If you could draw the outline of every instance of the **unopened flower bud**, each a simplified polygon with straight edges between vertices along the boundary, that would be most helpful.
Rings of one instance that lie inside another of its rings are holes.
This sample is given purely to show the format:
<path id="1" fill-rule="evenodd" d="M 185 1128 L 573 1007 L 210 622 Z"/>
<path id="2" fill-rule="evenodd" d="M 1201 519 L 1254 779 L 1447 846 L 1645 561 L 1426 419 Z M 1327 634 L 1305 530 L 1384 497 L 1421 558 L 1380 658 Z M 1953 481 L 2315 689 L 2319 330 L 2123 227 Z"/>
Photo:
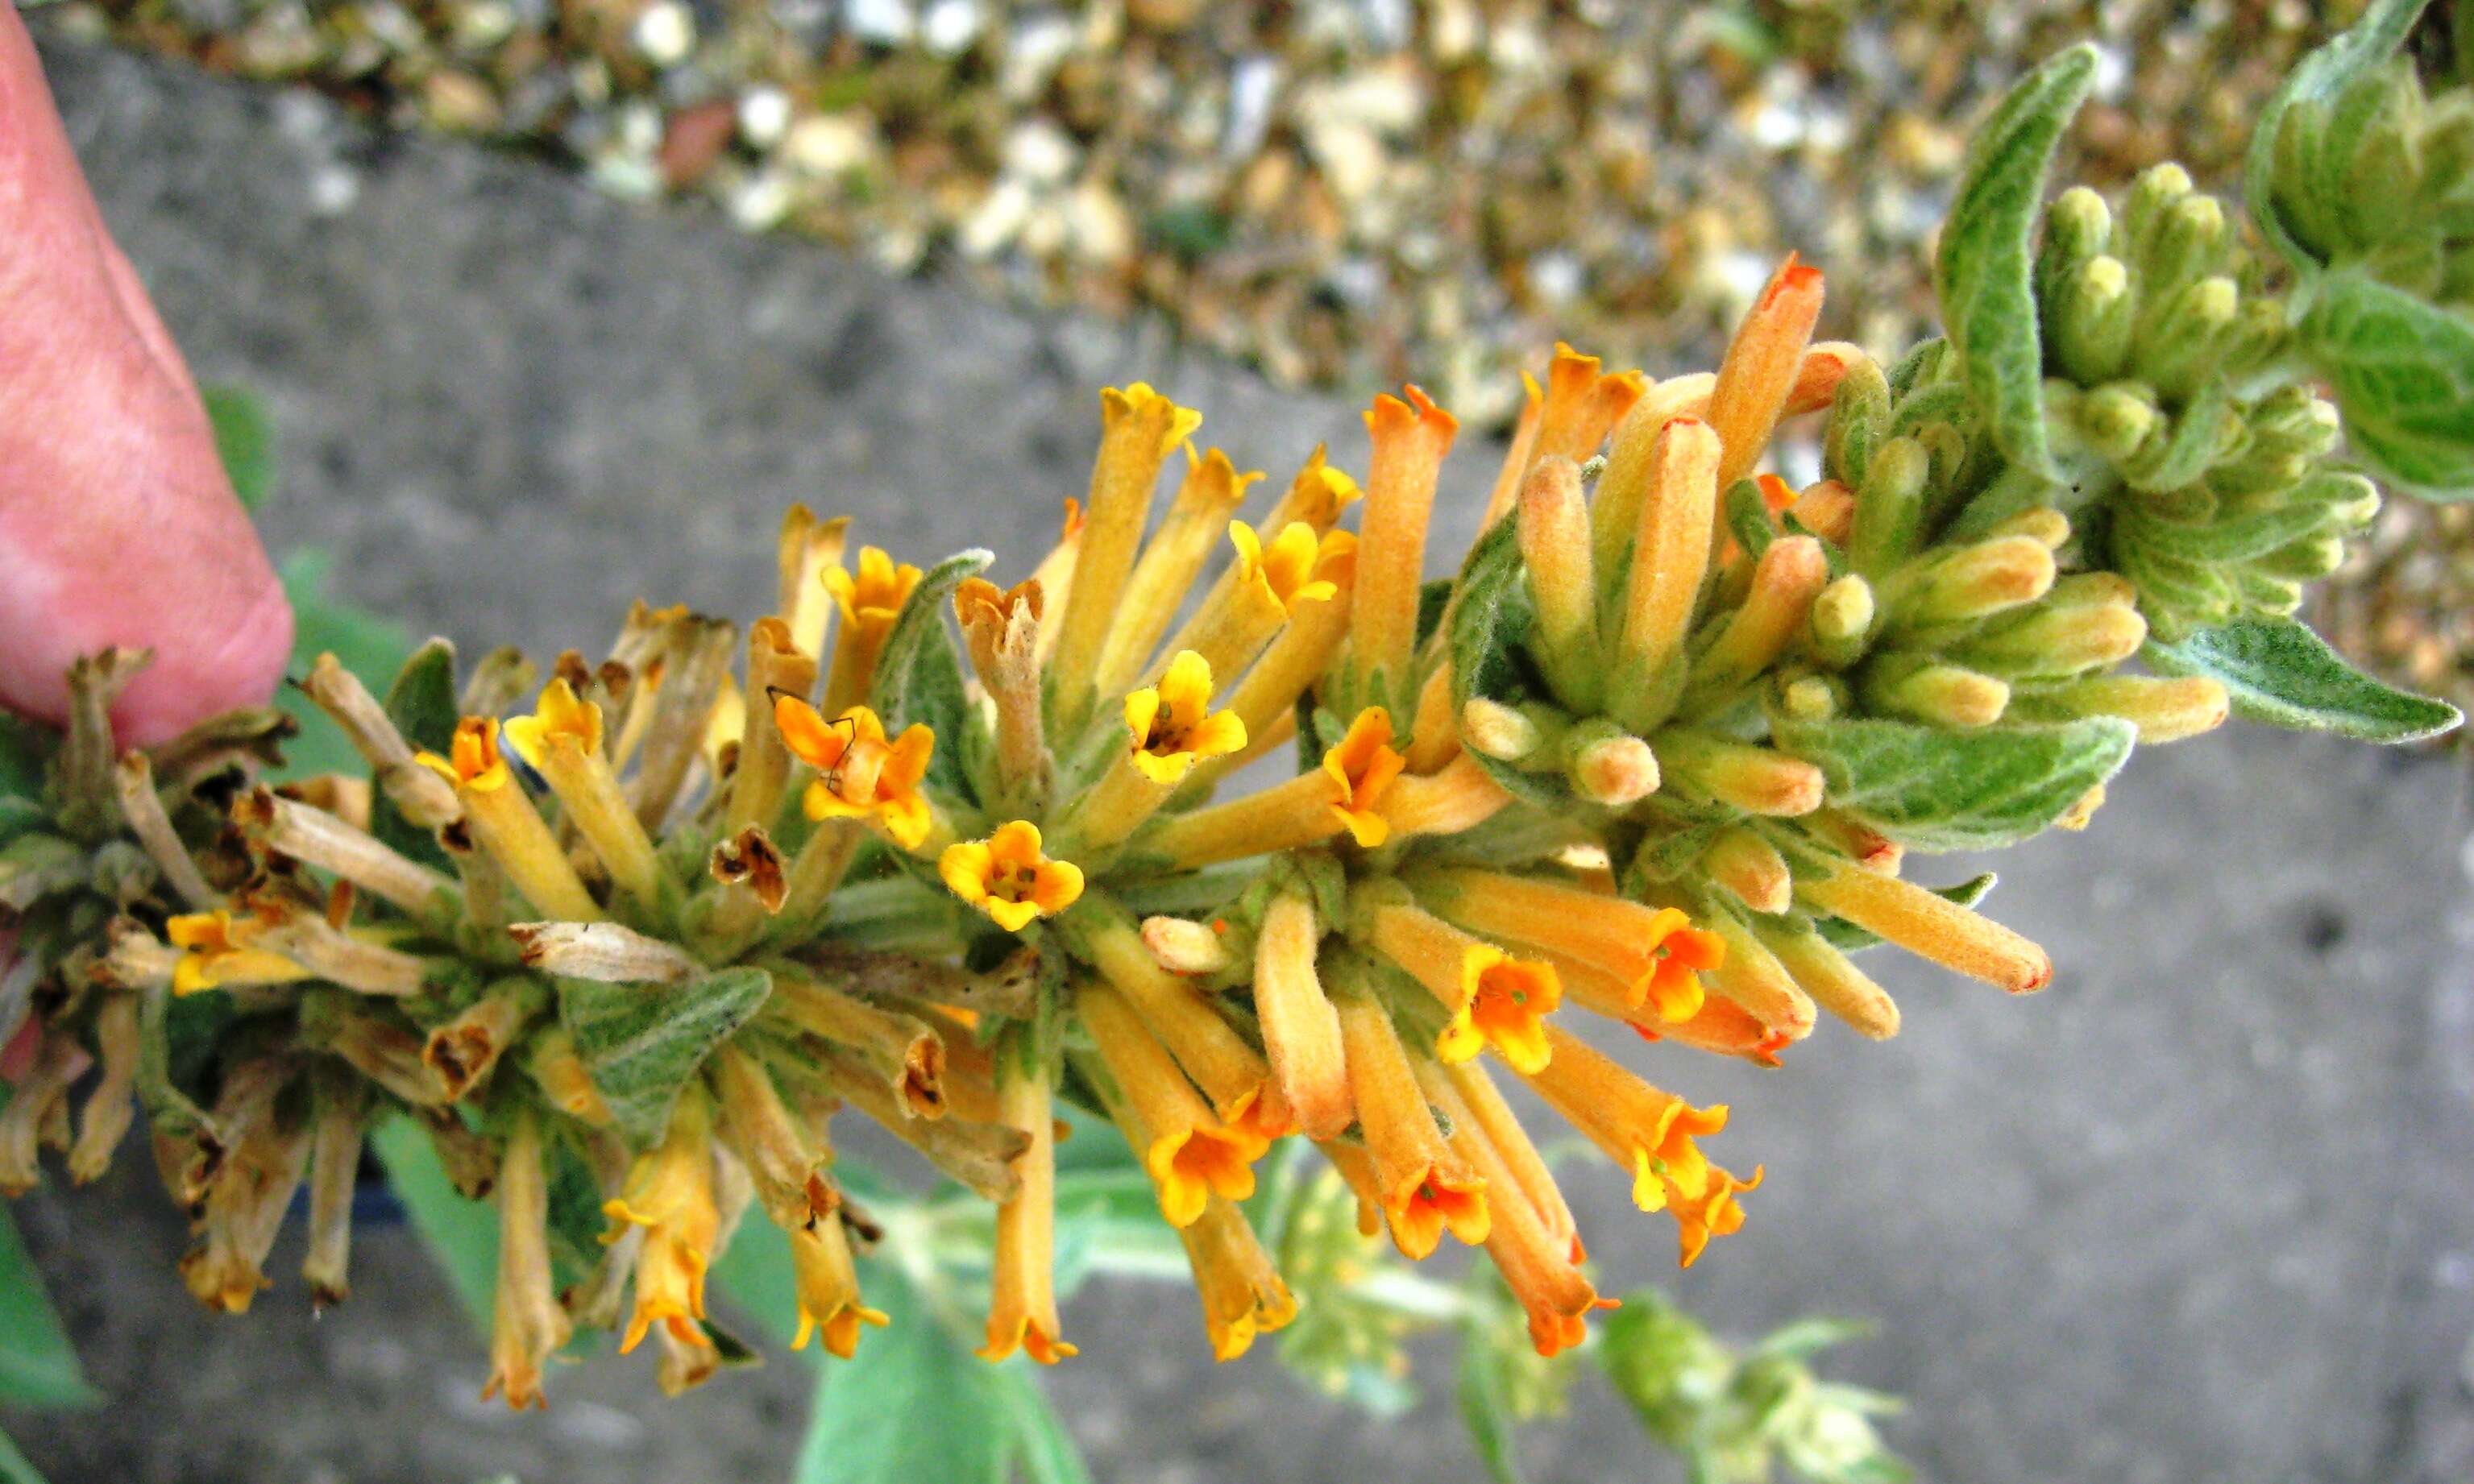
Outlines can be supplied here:
<path id="1" fill-rule="evenodd" d="M 2078 403 L 2079 430 L 2093 447 L 2109 461 L 2119 465 L 2136 457 L 2147 441 L 2165 426 L 2165 417 L 2150 396 L 2128 386 L 2106 386 L 2092 392 Z"/>
<path id="2" fill-rule="evenodd" d="M 1461 733 L 1464 744 L 1480 754 L 1503 762 L 1517 762 L 1537 753 L 1545 739 L 1539 725 L 1521 710 L 1483 697 L 1472 697 L 1462 708 Z"/>
<path id="3" fill-rule="evenodd" d="M 2103 676 L 2076 682 L 2039 695 L 2039 703 L 2076 716 L 2113 716 L 2129 722 L 2137 729 L 2140 745 L 2175 741 L 2213 730 L 2227 720 L 2230 700 L 2222 683 L 2210 677 L 2157 678 L 2139 676 Z"/>
<path id="4" fill-rule="evenodd" d="M 1888 428 L 1891 411 L 1890 392 L 1883 371 L 1868 357 L 1850 362 L 1838 386 L 1825 443 L 1824 467 L 1827 474 L 1854 490 L 1867 477 L 1871 454 Z"/>
<path id="5" fill-rule="evenodd" d="M 2071 275 L 2054 285 L 2046 319 L 2056 362 L 2072 380 L 2087 386 L 2100 385 L 2120 374 L 2130 347 L 2134 325 L 2134 304 L 2127 270 L 2119 258 L 2101 254 L 2089 260 Z"/>
<path id="6" fill-rule="evenodd" d="M 2152 243 L 2170 210 L 2192 194 L 2195 185 L 2184 167 L 2169 160 L 2147 169 L 2137 177 L 2123 203 L 2116 249 L 2132 262 L 2146 262 L 2152 248 Z"/>
<path id="7" fill-rule="evenodd" d="M 2161 298 L 2215 270 L 2221 261 L 2227 235 L 2224 208 L 2215 197 L 2195 193 L 2174 203 L 2160 215 L 2154 233 L 2145 245 L 2146 252 L 2136 264 L 2144 295 Z"/>
<path id="8" fill-rule="evenodd" d="M 1857 489 L 1849 561 L 1856 571 L 1875 580 L 1912 554 L 1918 548 L 1924 494 L 1931 462 L 1923 444 L 1913 438 L 1896 438 L 1875 449 L 1861 485 Z"/>
<path id="9" fill-rule="evenodd" d="M 2080 185 L 2063 192 L 2048 208 L 2038 264 L 2039 291 L 2047 296 L 2095 257 L 2111 250 L 2112 214 L 2099 194 Z"/>
<path id="10" fill-rule="evenodd" d="M 2303 581 L 2316 580 L 2336 571 L 2345 562 L 2346 550 L 2343 539 L 2332 531 L 2304 538 L 2261 558 L 2254 564 L 2255 571 L 2271 578 Z"/>
<path id="11" fill-rule="evenodd" d="M 1874 590 L 1864 577 L 1851 574 L 1829 584 L 1814 600 L 1809 616 L 1810 643 L 1815 659 L 1832 669 L 1843 669 L 1862 656 L 1877 611 Z"/>
<path id="12" fill-rule="evenodd" d="M 1658 759 L 1645 742 L 1635 736 L 1613 731 L 1612 725 L 1596 719 L 1575 728 L 1566 745 L 1570 759 L 1565 775 L 1581 796 L 1608 807 L 1624 807 L 1656 791 L 1661 780 Z M 1595 732 L 1602 726 L 1608 732 Z"/>
<path id="13" fill-rule="evenodd" d="M 1992 673 L 2016 679 L 2061 678 L 2098 666 L 2119 663 L 2136 654 L 2147 637 L 2147 625 L 2137 610 L 2126 604 L 2042 606 L 1993 632 L 1975 636 L 1953 652 L 1954 658 Z"/>
<path id="14" fill-rule="evenodd" d="M 1222 935 L 1203 922 L 1168 916 L 1153 916 L 1144 920 L 1140 929 L 1142 941 L 1162 968 L 1181 975 L 1207 975 L 1227 968 L 1230 958 Z"/>
<path id="15" fill-rule="evenodd" d="M 1827 720 L 1840 714 L 1846 708 L 1843 683 L 1824 676 L 1807 675 L 1788 682 L 1781 688 L 1779 704 L 1784 714 L 1796 720 L 1806 721 Z"/>
<path id="16" fill-rule="evenodd" d="M 2010 685 L 1996 678 L 1953 664 L 1931 660 L 1912 667 L 1891 666 L 1866 678 L 1860 688 L 1863 699 L 1871 708 L 1937 726 L 1964 729 L 1979 728 L 1999 721 L 2009 701 Z"/>
<path id="17" fill-rule="evenodd" d="M 1921 570 L 1897 574 L 1901 581 L 1887 603 L 1894 629 L 1913 629 L 1977 619 L 2043 597 L 2056 578 L 2052 553 L 2039 542 L 2025 536 L 2010 536 L 1957 548 L 1922 564 Z"/>

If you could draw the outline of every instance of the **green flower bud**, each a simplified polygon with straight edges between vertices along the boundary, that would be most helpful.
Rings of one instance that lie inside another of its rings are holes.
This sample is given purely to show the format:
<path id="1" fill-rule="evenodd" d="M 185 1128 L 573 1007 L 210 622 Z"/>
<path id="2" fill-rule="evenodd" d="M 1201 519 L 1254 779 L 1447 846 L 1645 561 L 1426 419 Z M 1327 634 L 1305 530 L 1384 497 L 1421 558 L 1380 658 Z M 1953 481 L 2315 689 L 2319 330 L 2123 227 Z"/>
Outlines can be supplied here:
<path id="1" fill-rule="evenodd" d="M 1911 438 L 1894 438 L 1880 445 L 1871 456 L 1865 480 L 1856 489 L 1854 527 L 1850 537 L 1849 562 L 1857 572 L 1870 576 L 1881 574 L 1904 560 L 1916 549 L 1920 538 L 1924 496 L 1932 463 L 1922 443 Z"/>
<path id="2" fill-rule="evenodd" d="M 2188 174 L 2180 164 L 2169 161 L 2147 168 L 2135 180 L 2122 209 L 2122 229 L 2116 239 L 2118 253 L 2136 265 L 2150 262 L 2155 239 L 2170 209 L 2192 194 L 2195 187 Z"/>
<path id="3" fill-rule="evenodd" d="M 2010 686 L 2003 681 L 1962 666 L 1922 657 L 1897 655 L 1871 663 L 1856 689 L 1868 711 L 1911 719 L 1934 726 L 1960 729 L 1982 728 L 2000 720 L 2010 699 Z"/>
<path id="4" fill-rule="evenodd" d="M 2120 259 L 2101 254 L 2086 261 L 2056 292 L 2046 321 L 2053 366 L 2072 380 L 2088 387 L 2118 378 L 2127 357 L 2134 328 L 2134 303 L 2128 271 Z"/>
<path id="5" fill-rule="evenodd" d="M 1851 362 L 1838 387 L 1825 444 L 1825 473 L 1852 490 L 1859 488 L 1867 476 L 1872 451 L 1885 435 L 1892 415 L 1889 384 L 1881 369 L 1868 357 Z"/>
<path id="6" fill-rule="evenodd" d="M 2169 397 L 2186 396 L 2219 369 L 2221 343 L 2235 323 L 2241 304 L 2239 288 L 2229 276 L 2212 275 L 2174 291 L 2152 317 L 2143 319 L 2134 354 L 2139 374 Z"/>
<path id="7" fill-rule="evenodd" d="M 1993 626 L 1952 649 L 1953 658 L 1968 665 L 2013 681 L 2050 680 L 2074 676 L 2093 668 L 2119 663 L 2136 654 L 2147 637 L 2147 624 L 2128 603 L 2053 605 L 2048 602 Z"/>
<path id="8" fill-rule="evenodd" d="M 2280 580 L 2314 581 L 2336 571 L 2344 563 L 2346 553 L 2343 538 L 2334 532 L 2323 532 L 2293 542 L 2254 562 L 2251 570 L 2262 577 Z"/>
<path id="9" fill-rule="evenodd" d="M 2194 193 L 2165 209 L 2141 259 L 2135 263 L 2144 296 L 2161 299 L 2206 275 L 2224 271 L 2229 239 L 2224 207 L 2215 197 Z"/>
<path id="10" fill-rule="evenodd" d="M 2126 464 L 2165 429 L 2166 419 L 2152 395 L 2144 388 L 2125 383 L 2098 388 L 2078 403 L 2078 428 L 2091 446 L 2112 464 Z"/>
<path id="11" fill-rule="evenodd" d="M 1878 610 L 1872 586 L 1860 575 L 1851 574 L 1829 584 L 1816 598 L 1809 615 L 1810 646 L 1815 661 L 1831 668 L 1841 670 L 1862 656 Z"/>
<path id="12" fill-rule="evenodd" d="M 1798 721 L 1829 720 L 1843 713 L 1847 707 L 1847 694 L 1843 682 L 1816 675 L 1807 675 L 1789 682 L 1781 687 L 1779 707 L 1784 714 Z"/>
<path id="13" fill-rule="evenodd" d="M 2061 286 L 2073 279 L 2090 259 L 2108 251 L 2112 227 L 2111 213 L 2100 195 L 2085 187 L 2073 187 L 2055 200 L 2048 209 L 2036 271 L 2036 284 L 2040 301 L 2050 304 Z"/>

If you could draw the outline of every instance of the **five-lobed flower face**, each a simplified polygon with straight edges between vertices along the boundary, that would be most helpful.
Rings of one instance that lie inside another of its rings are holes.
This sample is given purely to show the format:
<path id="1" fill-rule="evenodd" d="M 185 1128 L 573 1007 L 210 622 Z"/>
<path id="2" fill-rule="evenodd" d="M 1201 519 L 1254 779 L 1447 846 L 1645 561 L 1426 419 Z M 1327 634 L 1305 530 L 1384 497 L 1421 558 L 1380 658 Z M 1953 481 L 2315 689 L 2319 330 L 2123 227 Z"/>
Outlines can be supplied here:
<path id="1" fill-rule="evenodd" d="M 939 874 L 954 894 L 1008 931 L 1019 932 L 1035 920 L 1062 912 L 1081 897 L 1085 881 L 1080 868 L 1069 861 L 1052 860 L 1045 854 L 1038 826 L 1020 819 L 1001 825 L 987 840 L 957 843 L 943 850 L 938 863 Z"/>
<path id="2" fill-rule="evenodd" d="M 919 567 L 906 563 L 897 564 L 886 552 L 871 545 L 861 549 L 857 573 L 837 562 L 823 569 L 821 582 L 835 601 L 845 625 L 881 636 L 889 627 L 922 576 Z"/>
<path id="3" fill-rule="evenodd" d="M 467 716 L 458 721 L 447 757 L 424 751 L 414 759 L 452 783 L 480 792 L 495 792 L 506 786 L 512 776 L 499 748 L 500 726 L 497 718 Z"/>
<path id="4" fill-rule="evenodd" d="M 854 706 L 828 723 L 813 706 L 795 696 L 775 697 L 775 722 L 790 754 L 819 771 L 802 797 L 808 818 L 874 820 L 898 844 L 910 850 L 924 841 L 933 826 L 933 809 L 921 791 L 935 743 L 932 728 L 914 724 L 890 742 L 879 716 L 867 706 Z"/>
<path id="5" fill-rule="evenodd" d="M 1389 714 L 1382 706 L 1370 706 L 1359 713 L 1341 741 L 1324 753 L 1321 770 L 1338 784 L 1341 797 L 1329 807 L 1357 846 L 1370 850 L 1381 846 L 1390 834 L 1390 823 L 1379 811 L 1383 799 L 1406 767 L 1404 755 L 1392 747 L 1393 731 Z"/>
<path id="6" fill-rule="evenodd" d="M 1200 654 L 1182 650 L 1169 664 L 1156 685 L 1130 692 L 1123 706 L 1132 765 L 1152 782 L 1165 785 L 1179 782 L 1198 760 L 1239 753 L 1248 743 L 1245 722 L 1229 711 L 1210 711 L 1215 683 L 1210 665 Z"/>
<path id="7" fill-rule="evenodd" d="M 602 750 L 603 721 L 601 706 L 590 700 L 578 698 L 565 678 L 555 678 L 543 689 L 534 714 L 510 719 L 503 727 L 504 739 L 529 765 L 542 770 L 552 747 L 571 747 L 584 756 L 595 755 Z"/>
<path id="8" fill-rule="evenodd" d="M 1267 547 L 1253 528 L 1244 521 L 1231 521 L 1228 534 L 1236 551 L 1238 581 L 1254 586 L 1284 613 L 1299 603 L 1327 601 L 1338 595 L 1338 584 L 1328 576 L 1318 575 L 1325 570 L 1326 559 L 1344 556 L 1355 547 L 1354 536 L 1335 531 L 1319 539 L 1313 528 L 1301 520 L 1288 523 Z"/>
<path id="9" fill-rule="evenodd" d="M 1466 949 L 1461 969 L 1463 1003 L 1438 1042 L 1438 1052 L 1446 1063 L 1466 1062 L 1485 1046 L 1492 1045 L 1516 1071 L 1539 1071 L 1552 1058 L 1543 1018 L 1560 1005 L 1562 994 L 1560 977 L 1551 962 L 1515 959 L 1493 945 L 1480 943 Z"/>

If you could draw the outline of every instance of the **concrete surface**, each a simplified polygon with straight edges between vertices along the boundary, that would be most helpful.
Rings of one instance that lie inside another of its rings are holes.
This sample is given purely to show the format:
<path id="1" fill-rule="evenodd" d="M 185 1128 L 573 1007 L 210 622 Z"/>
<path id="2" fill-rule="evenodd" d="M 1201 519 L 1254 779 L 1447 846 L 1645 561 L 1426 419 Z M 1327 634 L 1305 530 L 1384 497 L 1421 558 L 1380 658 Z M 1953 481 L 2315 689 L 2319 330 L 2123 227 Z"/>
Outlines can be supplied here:
<path id="1" fill-rule="evenodd" d="M 1930 1477 L 1954 1483 L 2455 1482 L 2474 1477 L 2474 993 L 2459 774 L 2437 762 L 2246 730 L 2142 754 L 2092 829 L 2007 854 L 1996 912 L 2052 947 L 2061 974 L 2050 993 L 2017 1003 L 1905 961 L 1878 964 L 1906 1007 L 1905 1033 L 1878 1048 L 1832 1030 L 1768 1075 L 1670 1052 L 1652 1070 L 1692 1096 L 1734 1101 L 1723 1159 L 1769 1165 L 1747 1230 L 1675 1280 L 1669 1227 L 1630 1214 L 1614 1174 L 1572 1181 L 1613 1287 L 1657 1278 L 1737 1334 L 1818 1309 L 1880 1319 L 1882 1337 L 1841 1353 L 1837 1373 L 1911 1398 L 1891 1437 Z M 1363 464 L 1352 408 L 1274 392 L 1225 365 L 1172 359 L 1141 331 L 1011 314 L 794 244 L 748 241 L 710 218 L 618 205 L 534 165 L 444 143 L 368 136 L 327 107 L 49 37 L 44 53 L 105 211 L 204 376 L 246 381 L 270 396 L 284 446 L 270 527 L 332 550 L 349 595 L 463 642 L 596 647 L 633 594 L 747 614 L 769 585 L 768 532 L 789 499 L 858 513 L 861 534 L 915 559 L 980 542 L 1030 562 L 1085 475 L 1099 384 L 1146 376 L 1202 407 L 1239 460 L 1283 472 L 1318 438 Z M 511 1470 L 528 1480 L 660 1484 L 782 1477 L 806 1400 L 803 1372 L 779 1364 L 665 1405 L 643 1366 L 602 1360 L 556 1376 L 550 1414 L 519 1420 L 472 1400 L 486 1367 L 440 1282 L 400 1232 L 360 1245 L 352 1304 L 314 1320 L 287 1282 L 241 1321 L 196 1312 L 171 1273 L 180 1229 L 131 1160 L 105 1189 L 39 1195 L 16 1208 L 113 1409 L 92 1417 L 0 1417 L 55 1481 L 458 1481 Z M 1302 1392 L 1263 1354 L 1213 1369 L 1179 1293 L 1092 1287 L 1068 1314 L 1084 1352 L 1052 1386 L 1105 1480 L 1479 1479 L 1435 1369 L 1420 1412 L 1383 1427 Z M 1530 1436 L 1534 1479 L 1680 1478 L 1600 1390 L 1585 1389 L 1571 1417 Z M 1493 461 L 1470 448 L 1450 471 L 1462 523 Z"/>

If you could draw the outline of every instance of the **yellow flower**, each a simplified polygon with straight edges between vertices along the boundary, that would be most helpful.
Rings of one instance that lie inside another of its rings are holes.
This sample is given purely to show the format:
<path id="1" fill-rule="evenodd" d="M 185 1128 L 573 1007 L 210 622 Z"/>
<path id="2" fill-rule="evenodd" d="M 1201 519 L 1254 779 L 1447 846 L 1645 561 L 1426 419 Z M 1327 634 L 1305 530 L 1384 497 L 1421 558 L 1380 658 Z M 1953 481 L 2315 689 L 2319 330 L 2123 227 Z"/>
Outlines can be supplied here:
<path id="1" fill-rule="evenodd" d="M 1745 1214 L 1736 1195 L 1759 1186 L 1764 1171 L 1758 1165 L 1750 1181 L 1740 1180 L 1719 1166 L 1710 1165 L 1709 1185 L 1703 1196 L 1688 1202 L 1678 1202 L 1674 1209 L 1680 1234 L 1680 1266 L 1688 1267 L 1696 1260 L 1713 1235 L 1730 1235 L 1741 1228 Z"/>
<path id="2" fill-rule="evenodd" d="M 1196 760 L 1239 753 L 1248 743 L 1245 724 L 1230 711 L 1209 712 L 1208 706 L 1214 690 L 1210 664 L 1194 651 L 1185 650 L 1174 658 L 1156 685 L 1138 690 L 1126 697 L 1125 715 L 1134 766 L 1154 783 L 1171 784 L 1180 781 Z"/>
<path id="3" fill-rule="evenodd" d="M 1438 1054 L 1447 1063 L 1466 1062 L 1491 1042 L 1517 1072 L 1540 1071 L 1552 1058 L 1543 1017 L 1560 1004 L 1562 991 L 1558 972 L 1549 962 L 1514 959 L 1492 944 L 1477 943 L 1465 949 L 1461 969 L 1461 1004 L 1437 1045 Z"/>
<path id="4" fill-rule="evenodd" d="M 426 751 L 417 754 L 415 760 L 455 784 L 480 792 L 494 792 L 507 785 L 511 775 L 498 747 L 499 723 L 494 718 L 468 716 L 458 722 L 447 758 Z"/>
<path id="5" fill-rule="evenodd" d="M 852 1358 L 862 1324 L 883 1328 L 889 1322 L 884 1312 L 863 1305 L 843 1223 L 837 1214 L 789 1233 L 800 1316 L 792 1349 L 804 1350 L 813 1337 L 821 1337 L 824 1350 L 840 1359 Z"/>
<path id="6" fill-rule="evenodd" d="M 775 697 L 775 722 L 787 747 L 795 756 L 818 770 L 820 777 L 810 783 L 802 800 L 806 814 L 813 820 L 874 817 L 897 844 L 913 849 L 928 835 L 933 823 L 931 807 L 918 789 L 927 773 L 934 742 L 933 729 L 913 724 L 889 745 L 882 722 L 871 708 L 855 706 L 829 723 L 806 701 L 784 693 Z"/>
<path id="7" fill-rule="evenodd" d="M 309 970 L 278 953 L 249 945 L 257 924 L 254 919 L 235 923 L 229 910 L 174 916 L 165 924 L 172 945 L 184 950 L 175 966 L 171 990 L 178 996 L 234 983 L 262 984 L 287 982 L 309 977 Z"/>
<path id="8" fill-rule="evenodd" d="M 1159 457 L 1164 458 L 1197 432 L 1203 419 L 1199 410 L 1179 406 L 1146 383 L 1135 382 L 1121 391 L 1113 388 L 1104 389 L 1102 395 L 1104 428 L 1112 427 L 1123 419 L 1146 415 L 1152 403 L 1166 403 L 1168 418 L 1159 449 Z"/>
<path id="9" fill-rule="evenodd" d="M 646 1228 L 635 1273 L 635 1305 L 620 1349 L 630 1352 L 658 1322 L 681 1341 L 701 1341 L 705 1277 L 721 1226 L 715 1193 L 711 1143 L 711 1113 L 701 1094 L 691 1090 L 681 1097 L 662 1145 L 635 1160 L 619 1196 L 604 1204 L 604 1214 L 618 1224 L 602 1240 L 612 1243 L 628 1225 Z"/>
<path id="10" fill-rule="evenodd" d="M 955 894 L 1009 931 L 1019 932 L 1035 919 L 1059 913 L 1079 899 L 1084 885 L 1081 870 L 1072 862 L 1051 859 L 1044 854 L 1039 828 L 1025 820 L 1002 824 L 986 841 L 958 843 L 945 849 L 939 860 L 939 874 Z"/>
<path id="11" fill-rule="evenodd" d="M 1383 844 L 1390 831 L 1390 823 L 1376 810 L 1383 798 L 1405 766 L 1403 755 L 1390 746 L 1393 733 L 1388 712 L 1380 706 L 1362 709 L 1340 743 L 1325 752 L 1321 769 L 1341 786 L 1341 798 L 1329 806 L 1361 848 L 1372 849 Z"/>
<path id="12" fill-rule="evenodd" d="M 592 701 L 579 699 L 564 678 L 552 680 L 542 692 L 534 714 L 511 719 L 504 727 L 505 739 L 533 768 L 542 769 L 550 746 L 557 743 L 572 744 L 582 755 L 598 754 L 603 743 L 603 720 L 600 706 Z"/>
<path id="13" fill-rule="evenodd" d="M 1661 1019 L 1671 1022 L 1688 1019 L 1699 1011 L 1705 995 L 1697 972 L 1721 968 L 1725 958 L 1725 942 L 1717 933 L 1691 926 L 1689 917 L 1677 908 L 1660 909 L 1645 945 L 1654 962 L 1636 978 L 1632 987 L 1636 1001 L 1655 1006 Z"/>
<path id="14" fill-rule="evenodd" d="M 1266 548 L 1251 526 L 1243 521 L 1231 521 L 1228 533 L 1238 554 L 1237 568 L 1239 583 L 1256 585 L 1284 613 L 1301 602 L 1328 601 L 1338 593 L 1337 582 L 1317 575 L 1325 545 L 1338 550 L 1353 547 L 1355 539 L 1346 532 L 1335 532 L 1319 540 L 1313 528 L 1303 521 L 1290 522 Z"/>
<path id="15" fill-rule="evenodd" d="M 897 565 L 885 550 L 867 545 L 861 550 L 858 574 L 837 562 L 823 569 L 821 582 L 834 598 L 846 627 L 879 634 L 887 630 L 922 576 L 920 568 L 907 563 Z"/>

